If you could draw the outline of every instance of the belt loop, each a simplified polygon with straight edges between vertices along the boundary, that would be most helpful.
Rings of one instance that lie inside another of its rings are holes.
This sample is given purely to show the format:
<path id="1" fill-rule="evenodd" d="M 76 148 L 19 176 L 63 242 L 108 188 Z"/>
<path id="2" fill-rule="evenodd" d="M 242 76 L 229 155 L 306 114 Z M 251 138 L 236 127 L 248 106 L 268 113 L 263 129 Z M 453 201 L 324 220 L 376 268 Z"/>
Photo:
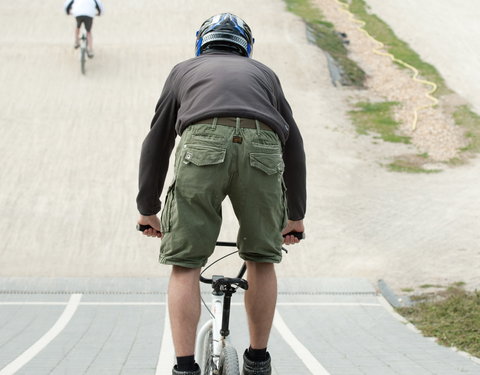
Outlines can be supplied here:
<path id="1" fill-rule="evenodd" d="M 217 125 L 218 117 L 214 117 L 213 119 L 212 126 L 212 130 L 215 130 Z"/>
<path id="2" fill-rule="evenodd" d="M 239 134 L 240 132 L 240 118 L 238 117 L 236 117 L 236 125 L 235 134 Z"/>
<path id="3" fill-rule="evenodd" d="M 260 131 L 261 129 L 259 121 L 255 119 L 256 128 L 257 132 L 257 136 L 260 136 Z"/>

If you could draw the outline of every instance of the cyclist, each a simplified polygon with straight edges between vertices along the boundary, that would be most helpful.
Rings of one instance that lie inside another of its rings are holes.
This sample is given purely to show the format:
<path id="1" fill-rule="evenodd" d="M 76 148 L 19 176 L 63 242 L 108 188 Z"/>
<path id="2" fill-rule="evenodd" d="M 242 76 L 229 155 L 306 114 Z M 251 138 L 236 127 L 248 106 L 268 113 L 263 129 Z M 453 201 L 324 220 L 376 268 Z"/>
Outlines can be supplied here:
<path id="1" fill-rule="evenodd" d="M 149 237 L 162 237 L 159 262 L 173 266 L 168 289 L 168 299 L 172 332 L 177 361 L 172 371 L 174 375 L 197 375 L 201 373 L 194 359 L 195 336 L 200 314 L 199 273 L 214 249 L 221 223 L 221 203 L 228 194 L 239 223 L 238 243 L 240 257 L 247 262 L 249 289 L 244 295 L 250 334 L 250 346 L 244 353 L 244 374 L 266 375 L 271 373 L 271 360 L 267 348 L 277 298 L 277 283 L 274 264 L 281 262 L 281 245 L 298 243 L 298 239 L 290 235 L 282 239 L 282 234 L 304 230 L 303 220 L 306 208 L 306 171 L 303 141 L 276 74 L 268 67 L 250 58 L 254 40 L 249 26 L 240 18 L 230 13 L 221 13 L 205 21 L 197 32 L 195 57 L 177 64 L 167 78 L 152 121 L 150 130 L 143 143 L 140 158 L 137 204 L 140 215 L 138 223 L 153 227 L 142 232 Z M 173 182 L 169 187 L 160 220 L 157 215 L 160 210 L 159 198 L 163 188 L 170 157 L 177 133 L 181 138 L 176 153 Z"/>
<path id="2" fill-rule="evenodd" d="M 93 45 L 93 40 L 91 31 L 93 22 L 93 17 L 96 15 L 100 16 L 104 10 L 101 0 L 66 0 L 64 4 L 64 8 L 67 14 L 68 15 L 73 14 L 76 18 L 75 38 L 74 47 L 76 49 L 80 47 L 79 39 L 80 29 L 83 22 L 84 25 L 87 32 L 87 44 L 88 42 L 87 54 L 89 58 L 94 58 Z"/>

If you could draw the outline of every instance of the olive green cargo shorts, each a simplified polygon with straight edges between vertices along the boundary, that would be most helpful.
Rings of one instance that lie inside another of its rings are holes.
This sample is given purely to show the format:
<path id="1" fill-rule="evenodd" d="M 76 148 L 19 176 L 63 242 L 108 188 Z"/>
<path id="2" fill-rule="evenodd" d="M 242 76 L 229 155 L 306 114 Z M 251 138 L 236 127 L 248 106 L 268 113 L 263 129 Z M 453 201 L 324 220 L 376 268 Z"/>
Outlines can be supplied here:
<path id="1" fill-rule="evenodd" d="M 175 159 L 175 179 L 169 187 L 161 216 L 161 226 L 164 236 L 161 243 L 159 262 L 165 264 L 194 268 L 204 266 L 212 253 L 220 230 L 222 219 L 221 204 L 227 195 L 230 199 L 239 224 L 237 242 L 241 259 L 258 262 L 277 263 L 281 261 L 281 249 L 283 241 L 281 230 L 286 226 L 287 218 L 285 192 L 283 177 L 284 166 L 281 143 L 275 132 L 268 130 L 235 127 L 207 124 L 196 124 L 190 126 L 185 130 L 177 147 Z"/>

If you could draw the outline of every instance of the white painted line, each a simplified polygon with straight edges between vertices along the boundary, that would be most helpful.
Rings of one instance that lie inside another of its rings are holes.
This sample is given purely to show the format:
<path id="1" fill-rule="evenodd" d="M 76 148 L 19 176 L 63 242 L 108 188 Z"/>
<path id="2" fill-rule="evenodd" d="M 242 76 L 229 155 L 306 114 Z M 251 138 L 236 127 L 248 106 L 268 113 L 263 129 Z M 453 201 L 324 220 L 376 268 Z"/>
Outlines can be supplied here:
<path id="1" fill-rule="evenodd" d="M 46 333 L 36 342 L 22 354 L 0 371 L 0 375 L 9 375 L 13 374 L 21 368 L 37 355 L 42 350 L 65 328 L 73 316 L 79 305 L 82 295 L 83 294 L 72 294 L 65 309 L 62 314 L 50 330 Z"/>
<path id="2" fill-rule="evenodd" d="M 369 306 L 382 307 L 382 303 L 365 303 L 357 302 L 347 303 L 349 302 L 342 303 L 332 302 L 334 303 L 322 302 L 278 302 L 276 306 L 293 306 L 312 307 L 323 306 L 327 307 L 358 306 Z M 85 306 L 165 306 L 167 302 L 103 302 L 99 301 L 97 302 L 82 302 L 78 305 Z M 0 306 L 14 306 L 23 305 L 42 306 L 67 305 L 69 302 L 37 302 L 19 301 L 17 302 L 9 301 L 7 302 L 0 302 Z M 244 302 L 232 302 L 231 306 L 243 306 Z"/>
<path id="3" fill-rule="evenodd" d="M 166 302 L 84 302 L 80 304 L 83 306 L 166 306 Z"/>
<path id="4" fill-rule="evenodd" d="M 350 306 L 372 306 L 381 307 L 382 305 L 378 303 L 359 303 L 355 302 L 349 303 L 348 302 L 344 303 L 337 303 L 317 302 L 319 303 L 311 302 L 304 302 L 306 303 L 298 302 L 283 302 L 277 303 L 277 306 L 302 306 L 307 307 L 312 306 L 310 307 L 321 306 L 329 307 L 331 306 L 335 307 Z"/>
<path id="5" fill-rule="evenodd" d="M 171 331 L 169 315 L 168 304 L 167 302 L 165 310 L 165 318 L 164 329 L 158 362 L 156 368 L 155 375 L 162 375 L 171 373 L 174 362 L 174 349 Z"/>
<path id="6" fill-rule="evenodd" d="M 68 304 L 68 302 L 31 302 L 23 301 L 19 301 L 17 302 L 0 302 L 0 306 L 17 306 L 22 305 L 43 306 L 41 305 L 50 306 L 64 306 Z"/>
<path id="7" fill-rule="evenodd" d="M 296 337 L 291 331 L 286 324 L 278 311 L 276 309 L 273 325 L 283 337 L 285 341 L 292 349 L 297 355 L 313 375 L 330 375 L 329 373 L 311 353 Z"/>

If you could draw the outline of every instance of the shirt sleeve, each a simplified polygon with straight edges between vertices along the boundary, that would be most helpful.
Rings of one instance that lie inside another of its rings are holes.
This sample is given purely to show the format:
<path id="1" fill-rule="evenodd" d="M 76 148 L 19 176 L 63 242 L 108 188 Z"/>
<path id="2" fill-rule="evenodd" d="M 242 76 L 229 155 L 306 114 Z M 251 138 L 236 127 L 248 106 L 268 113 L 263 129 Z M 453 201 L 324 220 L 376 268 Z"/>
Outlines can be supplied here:
<path id="1" fill-rule="evenodd" d="M 156 107 L 155 114 L 152 120 L 150 130 L 145 139 L 142 145 L 139 167 L 139 191 L 137 197 L 137 207 L 139 212 L 143 215 L 147 216 L 157 214 L 161 208 L 160 196 L 162 192 L 169 164 L 169 159 L 175 144 L 176 133 L 175 128 L 176 119 L 177 119 L 178 104 L 175 93 L 173 89 L 172 76 L 172 72 L 166 81 L 161 95 Z"/>
<path id="2" fill-rule="evenodd" d="M 73 4 L 74 0 L 66 0 L 64 3 L 64 9 L 67 15 L 71 14 L 70 13 L 71 8 Z"/>
<path id="3" fill-rule="evenodd" d="M 277 108 L 281 115 L 289 126 L 289 134 L 284 147 L 284 152 L 283 156 L 285 164 L 285 170 L 283 176 L 287 191 L 288 218 L 291 220 L 302 220 L 306 212 L 306 201 L 307 197 L 306 188 L 306 161 L 304 149 L 303 139 L 296 123 L 290 106 L 285 97 L 278 77 L 275 76 L 277 86 L 279 91 L 277 97 Z"/>
<path id="4" fill-rule="evenodd" d="M 98 13 L 99 16 L 103 14 L 104 12 L 104 7 L 102 2 L 100 1 L 102 0 L 94 0 L 96 9 Z"/>

